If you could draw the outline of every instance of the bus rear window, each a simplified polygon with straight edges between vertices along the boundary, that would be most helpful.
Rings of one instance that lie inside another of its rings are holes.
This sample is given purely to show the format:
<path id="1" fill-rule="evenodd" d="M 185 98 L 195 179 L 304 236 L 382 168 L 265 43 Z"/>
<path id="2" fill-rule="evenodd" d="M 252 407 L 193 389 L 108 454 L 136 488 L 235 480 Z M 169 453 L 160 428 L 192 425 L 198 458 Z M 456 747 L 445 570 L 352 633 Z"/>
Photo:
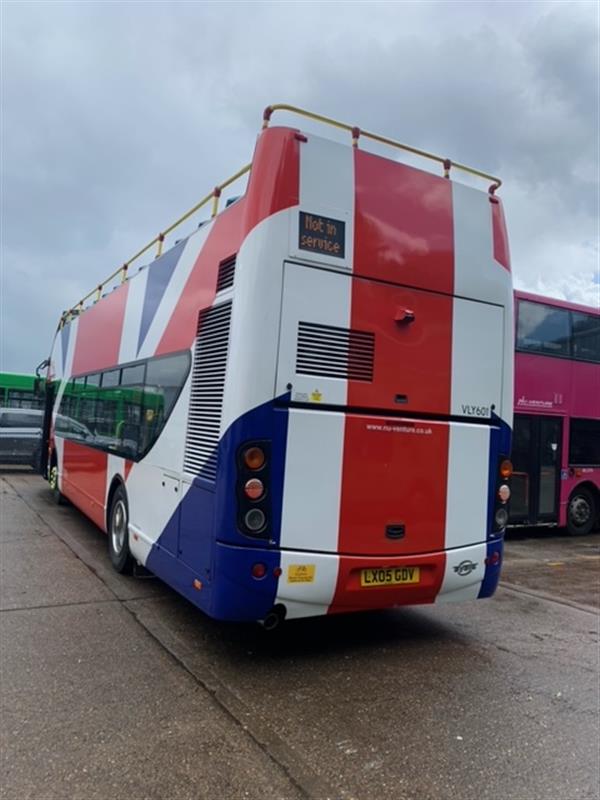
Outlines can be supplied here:
<path id="1" fill-rule="evenodd" d="M 573 465 L 588 466 L 600 466 L 600 420 L 582 419 L 571 419 L 570 426 L 569 464 Z"/>

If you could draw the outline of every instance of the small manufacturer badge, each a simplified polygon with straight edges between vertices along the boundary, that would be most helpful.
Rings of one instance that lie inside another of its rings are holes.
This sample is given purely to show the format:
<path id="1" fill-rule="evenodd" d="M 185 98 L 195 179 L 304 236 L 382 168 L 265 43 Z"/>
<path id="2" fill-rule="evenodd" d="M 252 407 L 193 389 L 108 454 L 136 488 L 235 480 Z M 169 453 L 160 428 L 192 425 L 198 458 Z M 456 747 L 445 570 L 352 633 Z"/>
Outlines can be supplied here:
<path id="1" fill-rule="evenodd" d="M 471 572 L 477 568 L 477 564 L 469 560 L 464 560 L 452 569 L 461 577 L 468 576 Z"/>
<path id="2" fill-rule="evenodd" d="M 322 393 L 317 389 L 316 389 L 311 393 L 310 398 L 312 402 L 321 402 L 322 398 Z"/>

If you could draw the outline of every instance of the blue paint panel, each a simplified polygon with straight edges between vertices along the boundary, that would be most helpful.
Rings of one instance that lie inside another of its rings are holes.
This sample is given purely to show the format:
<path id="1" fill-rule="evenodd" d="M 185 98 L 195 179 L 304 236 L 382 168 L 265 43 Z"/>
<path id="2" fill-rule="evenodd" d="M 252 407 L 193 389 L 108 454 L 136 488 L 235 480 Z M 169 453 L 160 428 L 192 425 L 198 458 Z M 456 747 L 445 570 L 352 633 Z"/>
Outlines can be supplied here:
<path id="1" fill-rule="evenodd" d="M 273 575 L 273 570 L 280 565 L 280 556 L 278 551 L 255 548 L 229 546 L 218 542 L 215 551 L 215 562 L 214 570 L 216 578 L 212 588 L 212 600 L 209 613 L 214 618 L 233 621 L 253 621 L 263 619 L 273 606 L 277 592 L 278 578 Z M 267 575 L 259 581 L 251 576 L 251 568 L 256 562 L 264 564 L 267 568 Z"/>
<path id="2" fill-rule="evenodd" d="M 164 293 L 186 244 L 188 239 L 184 239 L 157 259 L 149 266 L 138 340 L 138 354 Z"/>
<path id="3" fill-rule="evenodd" d="M 201 580 L 209 581 L 211 576 L 210 568 L 213 559 L 214 541 L 214 517 L 215 495 L 214 488 L 204 488 L 198 480 L 189 489 L 185 499 L 181 504 L 178 555 L 181 560 L 197 572 L 198 576 Z"/>
<path id="4" fill-rule="evenodd" d="M 218 540 L 241 546 L 278 546 L 280 541 L 288 421 L 287 409 L 277 408 L 273 402 L 269 402 L 242 416 L 231 425 L 221 441 L 219 449 L 217 498 L 215 522 Z M 259 542 L 240 533 L 237 528 L 237 507 L 236 502 L 237 456 L 240 446 L 245 443 L 259 440 L 270 440 L 271 450 L 269 469 L 268 505 L 267 512 L 269 522 L 266 532 L 265 540 Z"/>
<path id="5" fill-rule="evenodd" d="M 501 574 L 503 550 L 504 546 L 503 537 L 497 539 L 488 541 L 486 549 L 486 562 L 484 578 L 482 582 L 478 596 L 479 599 L 490 597 L 495 593 Z M 499 558 L 497 563 L 491 564 L 489 560 L 497 554 Z"/>
<path id="6" fill-rule="evenodd" d="M 279 408 L 271 401 L 256 408 L 236 420 L 225 433 L 218 447 L 218 481 L 216 487 L 199 475 L 172 516 L 147 559 L 146 567 L 212 617 L 225 620 L 247 621 L 262 619 L 273 606 L 277 589 L 277 580 L 272 571 L 281 564 L 278 546 L 280 539 L 288 418 L 287 410 Z M 270 443 L 268 511 L 268 540 L 245 536 L 237 528 L 237 454 L 242 443 L 266 439 Z M 251 576 L 251 567 L 256 562 L 264 563 L 268 569 L 268 575 L 259 581 Z M 193 590 L 193 579 L 199 579 L 203 585 L 202 591 Z M 174 545 L 176 530 L 179 536 L 177 550 Z"/>
<path id="7" fill-rule="evenodd" d="M 496 590 L 500 576 L 501 570 L 503 547 L 503 533 L 494 530 L 494 516 L 496 508 L 496 495 L 498 483 L 498 470 L 501 459 L 510 457 L 512 432 L 510 427 L 495 414 L 493 420 L 495 424 L 490 430 L 490 446 L 489 469 L 487 534 L 486 563 L 485 571 L 478 597 L 483 598 L 492 596 Z M 499 554 L 500 559 L 496 565 L 488 562 L 495 553 Z"/>
<path id="8" fill-rule="evenodd" d="M 61 339 L 62 361 L 62 373 L 64 377 L 66 366 L 66 361 L 70 337 L 71 327 L 71 323 L 68 323 L 61 328 Z"/>

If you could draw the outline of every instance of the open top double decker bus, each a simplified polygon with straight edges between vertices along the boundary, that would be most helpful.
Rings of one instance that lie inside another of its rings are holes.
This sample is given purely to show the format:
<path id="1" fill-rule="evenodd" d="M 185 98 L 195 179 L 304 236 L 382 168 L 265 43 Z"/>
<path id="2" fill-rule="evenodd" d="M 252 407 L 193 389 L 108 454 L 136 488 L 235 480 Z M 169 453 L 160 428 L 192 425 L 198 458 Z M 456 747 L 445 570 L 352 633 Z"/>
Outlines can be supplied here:
<path id="1" fill-rule="evenodd" d="M 600 309 L 579 305 L 523 292 L 516 292 L 517 328 L 515 362 L 515 419 L 514 423 L 512 497 L 510 501 L 510 525 L 566 526 L 570 534 L 587 534 L 600 525 Z"/>
<path id="2" fill-rule="evenodd" d="M 507 238 L 496 178 L 347 125 L 288 106 L 268 107 L 251 166 L 245 194 L 217 214 L 223 183 L 178 222 L 212 199 L 213 218 L 163 252 L 164 231 L 134 258 L 156 245 L 158 257 L 134 272 L 130 261 L 61 318 L 50 359 L 49 378 L 55 394 L 48 450 L 48 477 L 57 501 L 64 495 L 108 533 L 109 556 L 118 571 L 141 563 L 209 615 L 224 620 L 261 620 L 269 628 L 288 618 L 491 596 L 499 579 L 509 486 L 513 388 L 513 296 Z M 350 132 L 353 146 L 269 123 L 273 110 L 293 111 Z M 362 144 L 371 140 L 432 159 L 444 168 L 439 176 L 364 150 Z M 493 182 L 484 191 L 450 180 L 450 170 L 462 170 Z"/>

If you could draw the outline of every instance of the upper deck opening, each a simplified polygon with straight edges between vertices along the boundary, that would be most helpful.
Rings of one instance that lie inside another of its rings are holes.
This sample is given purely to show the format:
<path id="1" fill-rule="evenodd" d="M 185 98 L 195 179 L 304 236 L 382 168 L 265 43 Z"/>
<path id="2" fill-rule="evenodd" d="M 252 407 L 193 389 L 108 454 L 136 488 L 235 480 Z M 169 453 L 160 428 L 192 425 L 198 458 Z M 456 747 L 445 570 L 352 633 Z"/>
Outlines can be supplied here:
<path id="1" fill-rule="evenodd" d="M 164 244 L 168 236 L 204 207 L 211 206 L 211 219 L 218 215 L 221 196 L 224 190 L 251 172 L 252 162 L 242 168 L 207 194 L 196 204 L 174 222 L 166 227 L 73 306 L 62 314 L 59 324 L 59 329 L 90 306 L 96 303 L 109 290 L 127 281 L 130 274 L 130 267 L 144 255 L 156 246 L 156 258 L 163 253 Z M 401 151 L 422 157 L 442 166 L 444 178 L 449 178 L 452 168 L 492 182 L 488 190 L 492 199 L 501 182 L 499 178 L 451 160 L 399 142 L 395 140 L 334 119 L 286 104 L 276 104 L 266 107 L 263 116 L 263 130 L 268 128 L 272 115 L 279 111 L 285 111 L 349 132 L 352 146 L 357 148 L 362 141 L 373 141 Z M 301 141 L 303 135 L 295 130 L 296 134 Z"/>

